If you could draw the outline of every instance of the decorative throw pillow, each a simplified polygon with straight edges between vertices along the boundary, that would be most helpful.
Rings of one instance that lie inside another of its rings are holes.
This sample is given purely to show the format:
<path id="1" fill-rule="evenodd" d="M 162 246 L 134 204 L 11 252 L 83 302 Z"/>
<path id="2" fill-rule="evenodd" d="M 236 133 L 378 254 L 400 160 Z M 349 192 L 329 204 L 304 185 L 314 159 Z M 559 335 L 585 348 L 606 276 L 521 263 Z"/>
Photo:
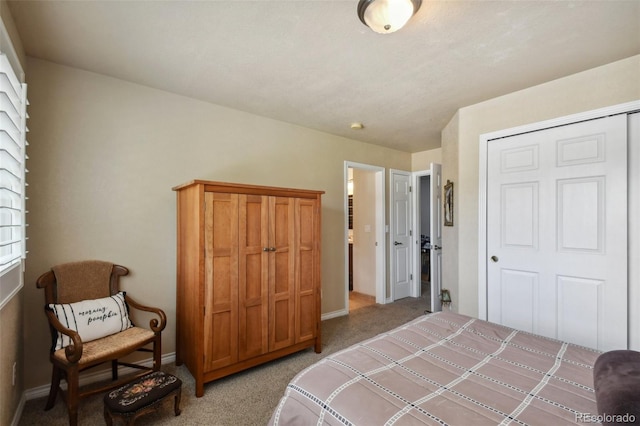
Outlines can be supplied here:
<path id="1" fill-rule="evenodd" d="M 64 326 L 78 332 L 83 342 L 95 340 L 133 327 L 128 314 L 128 307 L 125 301 L 125 292 L 120 292 L 112 296 L 99 299 L 87 300 L 69 304 L 48 304 L 47 308 L 52 311 Z M 59 333 L 56 339 L 53 343 L 55 351 L 70 345 L 72 341 L 69 336 Z"/>

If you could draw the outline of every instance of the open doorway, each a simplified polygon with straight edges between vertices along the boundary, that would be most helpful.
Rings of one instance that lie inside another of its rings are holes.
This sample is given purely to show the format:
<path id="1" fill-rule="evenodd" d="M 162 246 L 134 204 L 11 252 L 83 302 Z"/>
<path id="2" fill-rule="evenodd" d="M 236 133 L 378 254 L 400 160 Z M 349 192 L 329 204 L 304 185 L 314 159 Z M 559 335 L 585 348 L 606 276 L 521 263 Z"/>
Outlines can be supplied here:
<path id="1" fill-rule="evenodd" d="M 413 263 L 414 267 L 413 272 L 414 277 L 418 277 L 414 282 L 412 297 L 419 297 L 425 299 L 425 312 L 435 312 L 441 310 L 441 305 L 439 297 L 441 286 L 441 214 L 441 165 L 432 163 L 430 170 L 421 171 L 413 173 L 414 198 L 414 213 L 415 245 L 417 249 L 414 253 Z"/>
<path id="2" fill-rule="evenodd" d="M 417 217 L 416 224 L 416 233 L 419 237 L 417 255 L 415 261 L 419 267 L 416 275 L 419 279 L 420 286 L 418 296 L 425 299 L 425 305 L 427 310 L 431 311 L 431 269 L 430 265 L 431 231 L 431 173 L 425 175 L 417 176 L 417 194 L 416 213 Z"/>
<path id="3" fill-rule="evenodd" d="M 384 239 L 385 235 L 384 200 L 384 168 L 345 161 L 345 253 L 346 277 L 345 290 L 345 305 L 348 311 L 377 303 L 385 303 L 385 288 L 384 283 L 385 267 Z"/>

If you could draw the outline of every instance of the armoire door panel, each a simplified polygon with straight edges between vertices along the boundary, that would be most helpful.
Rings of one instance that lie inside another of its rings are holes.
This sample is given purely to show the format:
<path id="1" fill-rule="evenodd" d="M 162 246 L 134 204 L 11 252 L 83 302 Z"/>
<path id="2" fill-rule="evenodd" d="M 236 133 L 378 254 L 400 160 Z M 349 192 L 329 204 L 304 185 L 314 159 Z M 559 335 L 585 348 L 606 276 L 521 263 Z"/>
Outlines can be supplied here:
<path id="1" fill-rule="evenodd" d="M 234 321 L 230 312 L 226 312 L 214 313 L 205 315 L 205 336 L 210 336 L 205 342 L 204 368 L 206 372 L 229 365 L 237 361 L 236 345 L 230 343 L 237 339 L 237 334 L 232 332 Z"/>
<path id="2" fill-rule="evenodd" d="M 291 258 L 291 254 L 288 248 L 280 252 L 277 252 L 273 254 L 275 267 L 274 276 L 274 290 L 275 294 L 281 294 L 285 293 L 288 294 L 293 291 L 293 283 L 290 269 Z"/>
<path id="3" fill-rule="evenodd" d="M 237 294 L 234 289 L 237 285 L 236 278 L 237 274 L 233 272 L 232 261 L 231 256 L 214 256 L 212 260 L 206 266 L 210 272 L 209 277 L 210 284 L 205 287 L 208 289 L 206 300 L 209 301 L 208 307 L 212 307 L 212 312 L 219 312 L 223 310 L 230 310 L 232 304 L 237 303 Z"/>
<path id="4" fill-rule="evenodd" d="M 243 360 L 263 354 L 268 351 L 268 338 L 267 334 L 268 326 L 268 251 L 264 251 L 268 244 L 268 197 L 242 194 L 239 198 L 239 232 L 240 236 L 239 255 L 239 359 Z"/>
<path id="5" fill-rule="evenodd" d="M 273 322 L 274 324 L 273 347 L 276 347 L 290 344 L 292 334 L 290 328 L 292 316 L 289 305 L 289 299 L 282 300 L 276 300 L 274 304 L 275 305 Z"/>
<path id="6" fill-rule="evenodd" d="M 265 326 L 262 303 L 252 304 L 249 300 L 244 307 L 244 322 L 243 333 L 240 334 L 240 360 L 247 359 L 266 353 L 265 348 L 265 334 L 262 328 Z"/>
<path id="7" fill-rule="evenodd" d="M 206 193 L 205 199 L 204 237 L 205 241 L 205 277 L 204 300 L 204 323 L 205 371 L 229 365 L 237 361 L 238 278 L 237 270 L 238 260 L 238 225 L 237 221 L 238 201 L 238 195 Z"/>
<path id="8" fill-rule="evenodd" d="M 267 238 L 266 233 L 267 229 L 265 225 L 268 213 L 266 209 L 265 200 L 266 197 L 253 195 L 240 195 L 242 206 L 240 213 L 240 221 L 244 228 L 242 243 L 247 249 L 255 251 L 264 247 Z"/>
<path id="9" fill-rule="evenodd" d="M 237 197 L 232 194 L 217 194 L 207 193 L 205 196 L 205 209 L 206 213 L 205 222 L 205 235 L 207 247 L 215 252 L 218 251 L 222 254 L 227 253 L 237 247 L 237 232 L 231 227 L 235 222 L 236 226 L 238 221 L 234 218 L 237 216 Z"/>
<path id="10" fill-rule="evenodd" d="M 313 250 L 314 245 L 316 242 L 314 237 L 315 233 L 314 229 L 316 217 L 315 216 L 315 211 L 316 207 L 314 202 L 306 200 L 298 200 L 299 208 L 299 227 L 298 231 L 299 235 L 299 243 L 302 250 Z"/>
<path id="11" fill-rule="evenodd" d="M 310 293 L 305 295 L 300 295 L 298 301 L 298 318 L 297 325 L 296 342 L 301 342 L 314 339 L 316 336 L 316 326 L 317 322 L 314 320 L 316 308 L 316 295 Z"/>
<path id="12" fill-rule="evenodd" d="M 314 264 L 315 253 L 311 250 L 307 250 L 305 251 L 301 250 L 300 252 L 299 267 L 300 271 L 299 284 L 299 291 L 302 295 L 309 294 L 314 291 L 314 281 L 315 269 L 314 271 L 315 263 Z"/>
<path id="13" fill-rule="evenodd" d="M 272 197 L 272 232 L 271 239 L 272 245 L 278 249 L 283 248 L 288 248 L 291 243 L 291 222 L 293 215 L 291 200 L 289 198 L 279 197 Z"/>
<path id="14" fill-rule="evenodd" d="M 315 338 L 316 334 L 316 324 L 315 317 L 317 308 L 316 303 L 317 296 L 315 283 L 317 279 L 317 262 L 318 248 L 317 243 L 314 239 L 317 217 L 317 205 L 314 200 L 296 199 L 296 248 L 297 254 L 295 258 L 297 262 L 296 267 L 296 286 L 297 296 L 296 319 L 296 343 Z"/>
<path id="15" fill-rule="evenodd" d="M 270 243 L 274 250 L 270 254 L 269 272 L 270 276 L 269 286 L 270 292 L 270 336 L 269 351 L 292 345 L 294 341 L 294 312 L 295 306 L 294 263 L 294 200 L 287 197 L 270 197 Z"/>
<path id="16" fill-rule="evenodd" d="M 243 276 L 242 282 L 244 283 L 243 290 L 243 299 L 261 299 L 263 296 L 263 267 L 265 255 L 261 252 L 248 254 L 244 255 L 245 267 L 241 272 Z"/>

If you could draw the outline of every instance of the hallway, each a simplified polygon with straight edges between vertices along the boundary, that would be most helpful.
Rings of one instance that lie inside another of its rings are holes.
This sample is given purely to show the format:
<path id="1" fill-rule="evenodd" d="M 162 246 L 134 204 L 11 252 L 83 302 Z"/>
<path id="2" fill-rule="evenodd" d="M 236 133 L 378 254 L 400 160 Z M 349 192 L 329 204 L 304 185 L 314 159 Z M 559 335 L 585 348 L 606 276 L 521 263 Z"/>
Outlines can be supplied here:
<path id="1" fill-rule="evenodd" d="M 375 304 L 375 296 L 369 295 L 353 291 L 349 291 L 349 312 L 365 307 L 370 306 Z M 421 282 L 421 294 L 420 298 L 425 300 L 425 310 L 427 313 L 430 306 L 430 283 L 426 274 L 423 274 Z"/>

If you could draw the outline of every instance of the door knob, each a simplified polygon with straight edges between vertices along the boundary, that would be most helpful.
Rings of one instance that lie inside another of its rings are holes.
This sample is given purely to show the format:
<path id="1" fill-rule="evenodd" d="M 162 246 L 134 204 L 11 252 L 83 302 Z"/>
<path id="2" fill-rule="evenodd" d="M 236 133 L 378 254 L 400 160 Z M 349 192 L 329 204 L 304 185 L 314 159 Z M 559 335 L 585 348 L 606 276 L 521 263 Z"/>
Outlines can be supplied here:
<path id="1" fill-rule="evenodd" d="M 432 248 L 432 249 L 437 250 L 441 250 L 442 248 L 442 247 L 437 245 L 433 245 Z"/>
<path id="2" fill-rule="evenodd" d="M 396 241 L 394 243 L 395 246 L 400 245 L 403 243 Z"/>
<path id="3" fill-rule="evenodd" d="M 495 256 L 491 256 L 491 258 L 490 258 L 492 262 L 496 263 L 500 260 L 499 259 L 498 257 L 494 255 Z"/>

